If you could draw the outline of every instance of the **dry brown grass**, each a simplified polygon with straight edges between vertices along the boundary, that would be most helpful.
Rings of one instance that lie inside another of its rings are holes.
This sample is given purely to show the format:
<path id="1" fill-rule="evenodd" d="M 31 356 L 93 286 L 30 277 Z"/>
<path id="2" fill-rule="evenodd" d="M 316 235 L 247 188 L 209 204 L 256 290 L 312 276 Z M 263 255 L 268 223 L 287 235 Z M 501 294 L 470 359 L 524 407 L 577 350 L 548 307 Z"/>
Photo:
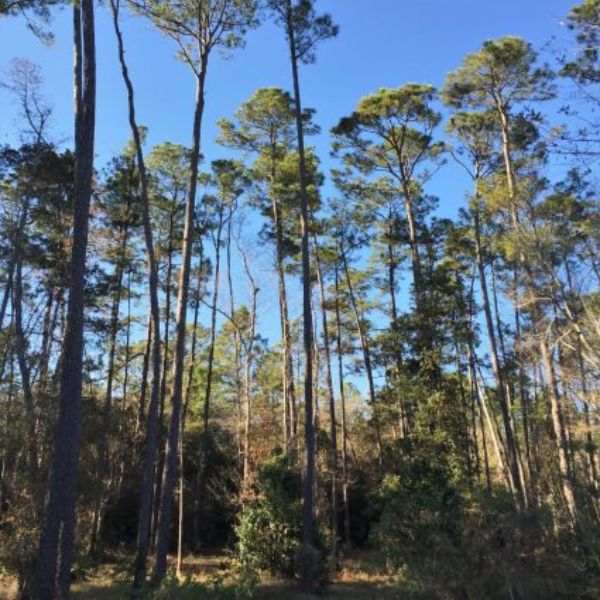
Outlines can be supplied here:
<path id="1" fill-rule="evenodd" d="M 17 584 L 14 579 L 0 573 L 0 600 L 15 600 L 17 597 Z"/>
<path id="2" fill-rule="evenodd" d="M 395 600 L 403 597 L 401 592 L 378 566 L 377 557 L 364 553 L 358 553 L 344 558 L 339 572 L 333 582 L 319 598 L 325 600 Z M 126 574 L 121 566 L 114 564 L 105 564 L 95 570 L 91 576 L 85 580 L 76 582 L 72 586 L 72 600 L 130 600 L 130 585 Z M 207 584 L 219 577 L 227 584 L 227 578 L 223 579 L 222 575 L 227 567 L 227 557 L 222 555 L 187 556 L 183 566 L 182 580 L 188 578 L 200 584 Z M 316 597 L 302 592 L 295 585 L 266 577 L 257 589 L 255 597 L 258 600 L 311 600 Z M 0 600 L 13 600 L 17 597 L 14 581 L 0 575 Z M 205 598 L 204 594 L 198 598 Z"/>

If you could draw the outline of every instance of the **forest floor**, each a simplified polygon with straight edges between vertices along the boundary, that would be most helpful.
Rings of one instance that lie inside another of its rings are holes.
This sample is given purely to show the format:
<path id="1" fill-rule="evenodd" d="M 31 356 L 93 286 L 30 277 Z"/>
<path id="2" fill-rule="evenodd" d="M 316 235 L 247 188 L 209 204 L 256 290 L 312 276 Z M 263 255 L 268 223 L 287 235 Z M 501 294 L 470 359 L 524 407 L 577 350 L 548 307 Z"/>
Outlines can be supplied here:
<path id="1" fill-rule="evenodd" d="M 382 572 L 374 555 L 365 552 L 344 558 L 338 575 L 324 593 L 318 597 L 323 599 L 366 600 L 394 600 L 402 597 L 401 592 L 391 579 Z M 222 555 L 206 555 L 200 556 L 188 557 L 183 566 L 183 578 L 189 581 L 188 585 L 171 591 L 164 597 L 171 599 L 218 599 L 222 597 L 232 597 L 231 593 L 226 593 L 230 585 L 226 570 L 227 557 Z M 72 588 L 72 600 L 130 600 L 130 584 L 125 573 L 115 564 L 105 564 L 83 580 L 75 583 Z M 263 600 L 307 600 L 314 597 L 301 592 L 295 585 L 277 580 L 265 579 L 259 584 L 254 597 Z"/>
<path id="2" fill-rule="evenodd" d="M 317 597 L 321 599 L 358 600 L 395 600 L 404 597 L 401 591 L 388 576 L 384 574 L 376 555 L 369 552 L 361 552 L 342 558 L 340 571 L 324 593 Z M 169 600 L 219 600 L 223 598 L 233 598 L 231 577 L 227 574 L 228 559 L 226 555 L 213 554 L 189 557 L 184 562 L 181 581 L 187 580 L 189 584 L 175 587 L 162 597 Z M 131 591 L 129 574 L 123 567 L 124 561 L 103 564 L 90 570 L 72 585 L 72 600 L 130 600 Z M 272 579 L 264 578 L 258 586 L 254 597 L 259 600 L 306 600 L 315 598 L 300 591 L 294 584 Z M 15 581 L 0 573 L 0 600 L 13 600 L 17 597 Z"/>

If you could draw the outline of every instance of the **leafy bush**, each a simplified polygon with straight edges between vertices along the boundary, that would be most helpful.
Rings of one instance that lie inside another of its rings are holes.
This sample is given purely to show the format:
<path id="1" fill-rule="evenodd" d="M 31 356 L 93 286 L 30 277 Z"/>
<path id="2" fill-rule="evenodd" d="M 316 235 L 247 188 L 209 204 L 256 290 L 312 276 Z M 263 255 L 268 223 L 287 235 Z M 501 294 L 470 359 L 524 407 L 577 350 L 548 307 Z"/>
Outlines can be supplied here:
<path id="1" fill-rule="evenodd" d="M 236 531 L 238 538 L 238 552 L 241 563 L 257 570 L 264 570 L 288 579 L 295 576 L 295 558 L 300 542 L 301 506 L 300 500 L 301 490 L 301 476 L 288 455 L 279 454 L 274 456 L 261 465 L 255 486 L 255 498 L 246 506 Z"/>
<path id="2" fill-rule="evenodd" d="M 502 489 L 495 489 L 490 497 L 481 490 L 470 489 L 457 479 L 451 463 L 439 452 L 432 452 L 432 441 L 420 440 L 400 456 L 396 474 L 385 476 L 378 488 L 374 499 L 379 517 L 370 539 L 382 553 L 389 570 L 397 575 L 408 597 L 434 599 L 486 598 L 492 600 L 509 598 L 533 600 L 541 599 L 594 598 L 597 588 L 590 592 L 590 582 L 598 581 L 596 574 L 587 564 L 576 535 L 559 545 L 552 529 L 552 515 L 544 506 L 517 512 L 511 497 Z"/>
<path id="3" fill-rule="evenodd" d="M 403 570 L 416 579 L 443 581 L 446 587 L 451 586 L 457 566 L 461 559 L 461 529 L 463 518 L 463 505 L 461 496 L 451 481 L 449 471 L 443 465 L 419 453 L 404 461 L 400 474 L 385 476 L 376 493 L 376 502 L 380 507 L 380 519 L 374 529 L 372 539 L 383 553 L 391 570 Z"/>

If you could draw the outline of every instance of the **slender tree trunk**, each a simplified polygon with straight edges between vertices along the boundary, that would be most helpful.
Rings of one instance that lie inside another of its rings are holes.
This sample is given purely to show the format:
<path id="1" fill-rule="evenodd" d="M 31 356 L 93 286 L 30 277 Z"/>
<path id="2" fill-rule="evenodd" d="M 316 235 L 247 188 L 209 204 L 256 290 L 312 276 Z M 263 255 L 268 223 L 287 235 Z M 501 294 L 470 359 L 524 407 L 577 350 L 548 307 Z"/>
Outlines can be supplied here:
<path id="1" fill-rule="evenodd" d="M 335 401 L 331 363 L 331 356 L 326 301 L 324 284 L 317 237 L 313 234 L 315 252 L 316 270 L 320 295 L 321 316 L 323 329 L 323 340 L 325 355 L 326 378 L 328 397 L 330 426 L 331 450 L 330 458 L 331 478 L 331 516 L 332 542 L 331 553 L 335 570 L 338 570 L 338 505 L 337 492 L 338 484 L 337 480 L 338 466 L 337 431 Z"/>
<path id="2" fill-rule="evenodd" d="M 338 266 L 336 265 L 334 270 L 335 274 L 335 286 L 336 298 L 335 302 L 336 328 L 338 367 L 338 377 L 341 411 L 342 460 L 342 498 L 344 518 L 344 541 L 347 547 L 350 545 L 350 519 L 348 495 L 348 463 L 347 440 L 347 431 L 346 408 L 344 384 L 343 358 L 341 332 L 340 298 L 339 277 Z"/>
<path id="3" fill-rule="evenodd" d="M 177 206 L 171 210 L 169 221 L 166 278 L 165 283 L 165 312 L 164 319 L 165 323 L 163 356 L 162 361 L 162 372 L 160 384 L 159 420 L 158 439 L 158 453 L 155 470 L 152 516 L 151 527 L 151 547 L 155 548 L 160 507 L 161 496 L 160 491 L 163 479 L 165 459 L 164 428 L 164 418 L 167 390 L 167 382 L 169 375 L 169 360 L 171 317 L 171 300 L 174 241 L 175 214 L 177 210 Z"/>
<path id="4" fill-rule="evenodd" d="M 380 470 L 383 464 L 383 454 L 381 432 L 377 407 L 375 390 L 369 342 L 363 329 L 362 316 L 358 307 L 351 280 L 346 255 L 344 250 L 340 247 L 340 253 L 350 300 L 355 319 L 355 325 L 359 336 L 368 383 L 370 404 L 373 412 L 373 420 L 375 428 L 378 459 Z"/>
<path id="5" fill-rule="evenodd" d="M 509 471 L 504 458 L 502 450 L 501 441 L 494 425 L 493 417 L 491 416 L 487 406 L 485 390 L 484 389 L 483 382 L 479 383 L 476 376 L 476 386 L 478 393 L 479 403 L 484 417 L 487 424 L 499 469 L 503 475 L 507 483 L 507 487 L 510 489 Z"/>
<path id="6" fill-rule="evenodd" d="M 198 269 L 197 283 L 194 298 L 194 311 L 190 359 L 187 376 L 186 388 L 184 397 L 179 446 L 179 487 L 177 557 L 176 569 L 179 576 L 182 570 L 183 556 L 184 508 L 184 455 L 183 438 L 189 404 L 191 397 L 197 345 L 197 334 L 199 319 L 199 311 L 202 292 L 202 287 L 204 264 L 204 258 L 203 247 L 201 244 L 200 251 L 200 258 Z"/>
<path id="7" fill-rule="evenodd" d="M 514 312 L 515 320 L 515 338 L 514 351 L 517 364 L 518 383 L 522 409 L 523 433 L 525 448 L 526 463 L 530 482 L 529 491 L 536 485 L 531 481 L 534 476 L 534 471 L 532 467 L 529 436 L 529 399 L 525 374 L 521 328 L 521 314 L 519 297 L 518 278 L 518 273 L 515 264 L 514 277 L 515 287 L 514 291 L 515 303 L 515 308 Z M 496 320 L 500 323 L 499 309 L 498 311 L 496 296 L 494 299 L 495 304 Z"/>
<path id="8" fill-rule="evenodd" d="M 145 417 L 147 397 L 148 379 L 150 367 L 150 360 L 152 352 L 152 341 L 153 337 L 152 332 L 152 320 L 149 314 L 146 332 L 146 344 L 144 352 L 141 377 L 140 392 L 136 425 L 135 429 L 136 433 L 140 431 Z"/>
<path id="9" fill-rule="evenodd" d="M 577 519 L 577 512 L 574 491 L 574 474 L 570 467 L 568 452 L 568 441 L 566 435 L 561 397 L 558 387 L 548 340 L 544 327 L 545 322 L 543 308 L 536 296 L 533 273 L 522 249 L 519 245 L 519 265 L 525 276 L 525 283 L 531 305 L 533 324 L 537 334 L 543 364 L 546 372 L 551 409 L 552 423 L 556 441 L 560 475 L 562 496 L 570 527 L 573 527 Z M 514 234 L 520 233 L 520 225 L 518 212 L 514 169 L 511 155 L 510 136 L 510 127 L 505 108 L 499 104 L 498 111 L 501 124 L 502 138 L 502 150 L 507 182 L 510 214 Z"/>
<path id="10" fill-rule="evenodd" d="M 11 237 L 12 246 L 8 264 L 6 270 L 6 280 L 2 300 L 0 304 L 0 330 L 2 330 L 7 309 L 12 290 L 12 285 L 13 285 L 17 244 L 20 229 L 26 224 L 23 218 L 24 212 L 22 212 Z"/>
<path id="11" fill-rule="evenodd" d="M 391 314 L 392 324 L 396 323 L 398 319 L 397 303 L 396 296 L 396 277 L 397 263 L 393 246 L 391 242 L 392 236 L 391 226 L 390 225 L 389 240 L 387 244 L 388 262 L 388 280 L 391 308 Z M 391 222 L 392 216 L 391 211 L 388 217 Z"/>
<path id="12" fill-rule="evenodd" d="M 49 492 L 36 563 L 33 593 L 34 600 L 68 599 L 71 576 L 70 570 L 72 561 L 81 418 L 83 352 L 85 263 L 88 234 L 88 219 L 92 185 L 94 149 L 96 80 L 94 14 L 93 0 L 81 0 L 81 9 L 78 1 L 74 4 L 75 142 L 75 159 L 73 233 L 73 242 L 70 266 L 69 302 L 66 334 L 64 342 L 58 417 L 53 451 Z"/>
<path id="13" fill-rule="evenodd" d="M 53 287 L 49 287 L 44 316 L 40 356 L 39 370 L 37 379 L 38 387 L 41 397 L 45 392 L 48 381 L 49 366 L 52 338 L 53 327 L 54 323 L 53 318 L 55 314 L 55 291 Z"/>
<path id="14" fill-rule="evenodd" d="M 250 474 L 250 431 L 252 419 L 252 388 L 251 373 L 254 355 L 254 347 L 256 332 L 257 310 L 257 298 L 259 289 L 251 273 L 248 260 L 247 255 L 241 251 L 245 270 L 250 284 L 252 295 L 252 305 L 249 338 L 246 344 L 245 352 L 244 381 L 244 397 L 245 411 L 243 463 L 243 482 L 242 484 L 243 496 L 245 496 Z"/>
<path id="15" fill-rule="evenodd" d="M 402 191 L 404 198 L 404 203 L 408 227 L 413 280 L 417 310 L 423 317 L 424 307 L 424 303 L 421 260 L 414 211 L 412 195 L 410 188 L 410 183 L 402 167 Z"/>
<path id="16" fill-rule="evenodd" d="M 588 479 L 593 490 L 597 492 L 598 480 L 598 475 L 590 414 L 589 401 L 589 386 L 583 353 L 583 345 L 581 336 L 578 332 L 575 344 L 575 352 L 580 381 L 581 391 L 580 399 L 583 406 L 585 429 Z M 567 256 L 564 260 L 568 286 L 571 293 L 575 293 L 570 265 Z"/>
<path id="17" fill-rule="evenodd" d="M 131 307 L 132 292 L 131 289 L 131 280 L 132 270 L 130 266 L 128 272 L 127 295 L 127 322 L 125 338 L 125 349 L 123 381 L 122 388 L 123 407 L 127 407 L 127 401 L 129 381 L 129 373 L 131 357 L 131 326 L 132 322 Z"/>
<path id="18" fill-rule="evenodd" d="M 473 440 L 470 434 L 469 420 L 468 419 L 469 405 L 465 391 L 464 376 L 460 344 L 458 340 L 457 331 L 454 335 L 454 340 L 456 359 L 456 371 L 457 373 L 462 412 L 463 431 L 464 445 L 463 449 L 464 453 L 465 463 L 470 485 L 473 485 L 476 474 L 473 463 L 473 457 L 471 450 L 473 445 Z"/>
<path id="19" fill-rule="evenodd" d="M 35 419 L 35 405 L 31 382 L 31 372 L 26 356 L 26 343 L 22 317 L 23 307 L 23 280 L 22 282 L 24 230 L 27 218 L 28 207 L 26 203 L 22 208 L 22 212 L 17 237 L 15 241 L 15 266 L 13 288 L 14 338 L 15 350 L 21 378 L 21 384 L 27 422 L 28 472 L 30 480 L 30 486 L 36 486 L 37 482 L 38 456 Z M 40 496 L 32 489 L 34 498 Z"/>
<path id="20" fill-rule="evenodd" d="M 215 247 L 215 267 L 213 277 L 213 290 L 211 308 L 211 321 L 209 339 L 206 384 L 203 407 L 203 427 L 201 447 L 201 464 L 199 470 L 199 477 L 196 492 L 197 499 L 195 509 L 197 522 L 199 522 L 201 505 L 200 499 L 204 491 L 208 457 L 210 451 L 209 436 L 209 423 L 212 394 L 212 384 L 214 364 L 214 355 L 216 336 L 216 320 L 219 295 L 221 251 L 221 239 L 224 222 L 223 217 L 224 206 L 220 203 L 216 237 L 214 241 Z"/>
<path id="21" fill-rule="evenodd" d="M 235 327 L 233 331 L 234 353 L 235 379 L 237 414 L 236 437 L 238 468 L 241 474 L 243 467 L 242 438 L 242 403 L 243 385 L 241 373 L 242 369 L 241 360 L 241 345 L 240 334 Z M 229 209 L 227 228 L 226 255 L 226 269 L 229 292 L 229 319 L 235 323 L 235 312 L 236 308 L 232 274 L 232 260 L 231 250 L 233 219 L 234 205 L 232 204 Z"/>
<path id="22" fill-rule="evenodd" d="M 117 336 L 119 329 L 119 316 L 125 266 L 124 262 L 127 248 L 129 229 L 127 224 L 121 233 L 122 237 L 121 245 L 114 284 L 114 290 L 110 314 L 109 331 L 107 380 L 102 416 L 102 431 L 106 432 L 110 431 L 110 424 L 113 401 L 113 384 L 115 373 L 115 359 L 117 344 Z M 106 501 L 105 497 L 109 491 L 107 484 L 110 480 L 109 474 L 110 470 L 110 463 L 109 450 L 106 437 L 102 434 L 97 443 L 98 453 L 97 489 L 93 514 L 89 550 L 89 555 L 93 557 L 98 554 L 98 541 L 102 519 L 102 509 Z"/>
<path id="23" fill-rule="evenodd" d="M 298 69 L 298 60 L 292 4 L 291 0 L 286 0 L 286 27 L 291 61 L 299 162 L 298 166 L 300 187 L 301 209 L 301 239 L 303 302 L 303 341 L 305 360 L 304 387 L 305 413 L 304 429 L 305 435 L 302 524 L 302 542 L 305 547 L 314 547 L 316 534 L 315 521 L 315 442 L 313 392 L 313 328 L 311 304 L 311 278 L 309 237 L 310 229 L 309 214 L 310 208 L 307 187 L 307 178 L 303 118 Z M 302 581 L 304 588 L 310 588 L 315 583 L 305 579 L 308 573 L 302 573 Z"/>
<path id="24" fill-rule="evenodd" d="M 207 54 L 202 54 L 200 72 L 197 78 L 196 101 L 193 129 L 193 140 L 190 165 L 190 178 L 183 238 L 183 258 L 180 270 L 176 330 L 173 367 L 173 380 L 171 396 L 172 413 L 167 443 L 166 468 L 162 485 L 154 577 L 157 582 L 161 582 L 166 573 L 173 493 L 176 475 L 177 464 L 179 425 L 181 414 L 183 375 L 185 353 L 186 319 L 193 238 L 195 205 L 201 138 L 201 125 L 204 106 L 204 86 L 207 63 Z"/>
<path id="25" fill-rule="evenodd" d="M 508 457 L 510 480 L 510 484 L 518 506 L 522 508 L 527 506 L 527 500 L 523 483 L 522 471 L 519 467 L 519 460 L 514 432 L 511 421 L 509 407 L 509 401 L 507 397 L 507 388 L 500 365 L 492 314 L 489 298 L 481 236 L 478 179 L 477 175 L 475 182 L 475 201 L 476 205 L 473 210 L 476 256 L 482 300 L 488 337 L 491 353 L 492 365 L 504 428 Z"/>
<path id="26" fill-rule="evenodd" d="M 282 373 L 284 404 L 284 413 L 286 417 L 286 439 L 284 439 L 284 445 L 287 450 L 295 448 L 297 443 L 297 416 L 293 369 L 291 337 L 284 262 L 284 237 L 281 210 L 275 191 L 276 181 L 275 159 L 272 159 L 270 182 L 270 191 L 276 247 L 276 266 L 278 278 L 278 287 L 281 323 L 283 352 Z"/>
<path id="27" fill-rule="evenodd" d="M 127 90 L 128 110 L 128 119 L 135 146 L 137 164 L 140 174 L 140 188 L 142 204 L 142 212 L 150 304 L 149 333 L 152 337 L 152 380 L 150 398 L 148 409 L 142 485 L 140 500 L 138 527 L 136 543 L 136 555 L 134 573 L 134 588 L 139 588 L 145 580 L 152 504 L 153 500 L 154 467 L 158 437 L 158 418 L 160 382 L 160 350 L 161 346 L 160 331 L 160 313 L 158 297 L 158 276 L 150 214 L 147 171 L 146 171 L 141 138 L 136 119 L 134 90 L 125 59 L 124 43 L 119 23 L 119 0 L 110 0 L 114 28 L 117 39 L 119 60 L 123 80 Z M 140 408 L 144 402 L 140 401 Z"/>

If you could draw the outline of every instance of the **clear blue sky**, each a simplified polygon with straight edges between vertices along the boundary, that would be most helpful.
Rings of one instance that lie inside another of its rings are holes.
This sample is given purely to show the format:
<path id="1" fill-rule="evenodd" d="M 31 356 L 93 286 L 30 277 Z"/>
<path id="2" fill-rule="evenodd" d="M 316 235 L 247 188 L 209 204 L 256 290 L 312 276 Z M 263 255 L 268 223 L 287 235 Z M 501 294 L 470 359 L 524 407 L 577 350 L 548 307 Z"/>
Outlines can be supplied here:
<path id="1" fill-rule="evenodd" d="M 410 81 L 441 84 L 446 73 L 458 66 L 465 54 L 478 49 L 484 40 L 509 34 L 522 36 L 539 47 L 563 29 L 560 23 L 573 4 L 573 0 L 321 0 L 316 3 L 320 10 L 329 11 L 340 26 L 340 36 L 319 47 L 317 64 L 303 68 L 301 73 L 305 106 L 317 108 L 316 119 L 324 131 L 316 143 L 325 171 L 329 163 L 328 129 L 352 110 L 359 98 L 383 86 L 396 87 Z M 138 18 L 126 16 L 124 26 L 127 55 L 136 89 L 139 122 L 149 127 L 149 146 L 167 140 L 189 145 L 194 94 L 193 82 L 187 67 L 174 59 L 174 45 Z M 203 151 L 209 161 L 223 152 L 214 145 L 217 119 L 228 116 L 260 86 L 278 86 L 289 88 L 290 75 L 286 48 L 280 32 L 269 24 L 248 35 L 246 49 L 235 52 L 229 60 L 215 56 L 209 68 Z M 27 29 L 21 19 L 0 20 L 0 70 L 5 70 L 12 57 L 25 57 L 40 65 L 46 81 L 45 92 L 54 109 L 54 135 L 70 141 L 72 129 L 71 77 L 72 73 L 71 10 L 63 9 L 54 15 L 52 26 L 56 39 L 52 47 L 44 47 Z M 120 151 L 129 137 L 124 90 L 117 62 L 114 34 L 107 6 L 97 6 L 97 40 L 98 74 L 97 169 L 111 156 Z M 456 166 L 447 166 L 437 174 L 428 191 L 441 197 L 440 213 L 446 216 L 455 216 L 464 198 L 465 182 Z M 17 127 L 14 108 L 7 94 L 0 92 L 0 143 L 14 142 Z M 262 323 L 272 340 L 277 336 L 277 319 Z M 265 300 L 267 307 L 276 310 L 276 303 Z"/>
<path id="2" fill-rule="evenodd" d="M 540 46 L 561 29 L 559 24 L 574 0 L 319 0 L 316 5 L 333 14 L 341 29 L 338 39 L 324 43 L 319 50 L 317 64 L 303 69 L 302 78 L 305 105 L 317 108 L 317 119 L 326 134 L 330 126 L 353 108 L 359 98 L 383 86 L 393 87 L 411 81 L 441 84 L 446 73 L 457 66 L 466 53 L 477 49 L 483 40 L 507 34 L 520 35 Z M 175 60 L 173 43 L 153 31 L 140 19 L 127 16 L 125 32 L 128 57 L 137 91 L 140 122 L 150 128 L 149 143 L 168 140 L 189 144 L 194 85 L 186 67 Z M 219 117 L 227 116 L 258 87 L 273 85 L 289 87 L 289 71 L 286 50 L 279 31 L 267 24 L 249 35 L 246 48 L 226 61 L 220 58 L 212 62 L 209 74 L 204 149 L 208 159 L 213 153 L 214 123 Z M 29 33 L 20 19 L 0 20 L 0 69 L 4 70 L 12 57 L 26 57 L 40 65 L 46 80 L 46 92 L 55 110 L 55 134 L 71 136 L 72 118 L 71 93 L 72 58 L 70 10 L 56 11 L 52 26 L 56 37 L 54 45 L 47 49 Z M 97 151 L 99 164 L 119 150 L 128 136 L 124 93 L 116 59 L 115 42 L 107 6 L 97 8 L 98 104 Z M 10 141 L 16 128 L 8 97 L 4 93 L 0 98 L 0 141 Z M 328 141 L 325 135 L 320 147 L 324 159 Z"/>

